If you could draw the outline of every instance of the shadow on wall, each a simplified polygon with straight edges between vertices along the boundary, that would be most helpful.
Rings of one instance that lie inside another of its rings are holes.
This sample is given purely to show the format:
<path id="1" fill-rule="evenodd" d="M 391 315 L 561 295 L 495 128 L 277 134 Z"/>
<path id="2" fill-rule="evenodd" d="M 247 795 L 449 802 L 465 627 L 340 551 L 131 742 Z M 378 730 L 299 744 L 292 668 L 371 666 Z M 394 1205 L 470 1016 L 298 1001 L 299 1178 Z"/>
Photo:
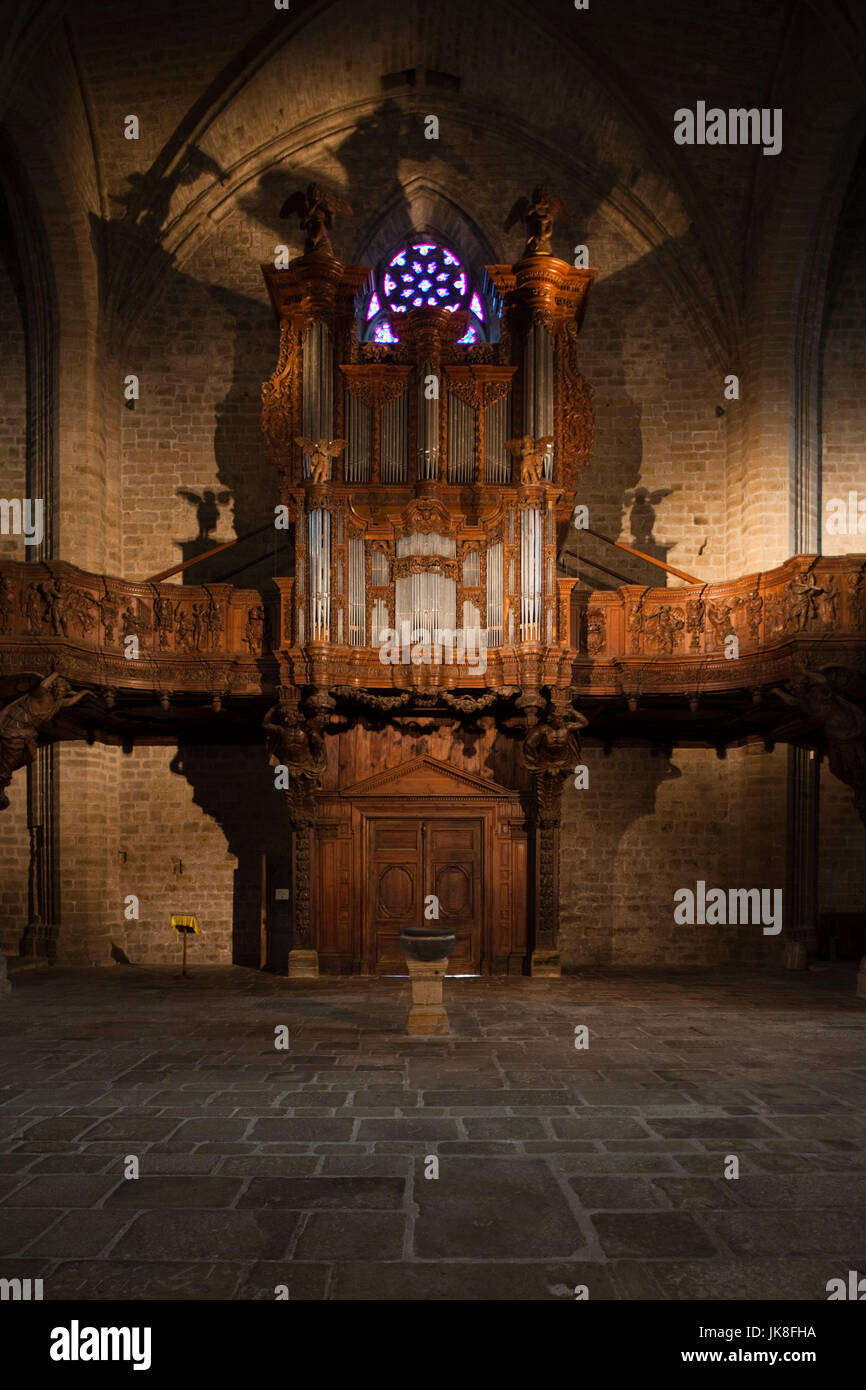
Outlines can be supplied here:
<path id="1" fill-rule="evenodd" d="M 123 302 L 115 305 L 114 329 L 127 332 L 137 345 L 153 351 L 154 361 L 161 329 L 167 349 L 155 372 L 164 377 L 174 369 L 179 389 L 178 419 L 171 418 L 170 407 L 159 407 L 155 425 L 147 416 L 151 409 L 146 388 L 132 418 L 149 448 L 165 449 L 156 431 L 176 437 L 179 429 L 191 436 L 187 418 L 209 407 L 210 386 L 204 372 L 198 381 L 183 375 L 175 324 L 191 325 L 194 341 L 206 344 L 224 339 L 231 356 L 231 385 L 216 407 L 212 446 L 215 487 L 193 486 L 185 476 L 179 489 L 175 467 L 148 474 L 147 483 L 159 491 L 142 498 L 142 507 L 166 509 L 170 499 L 179 496 L 190 505 L 190 534 L 174 540 L 178 563 L 197 557 L 220 543 L 213 535 L 223 506 L 233 503 L 233 534 L 250 539 L 183 572 L 183 582 L 194 585 L 229 581 L 260 590 L 268 601 L 273 598 L 272 575 L 290 573 L 287 532 L 273 530 L 274 508 L 279 500 L 278 475 L 265 458 L 260 423 L 262 383 L 273 369 L 278 354 L 278 334 L 269 303 L 256 300 L 219 286 L 207 285 L 175 269 L 170 256 L 152 239 L 150 218 L 134 224 L 127 219 L 107 222 L 92 216 L 91 229 L 102 272 L 104 296 L 109 303 L 116 298 L 112 286 L 129 266 L 129 287 Z M 134 486 L 125 491 L 126 505 L 135 506 Z M 146 321 L 136 316 L 156 296 Z M 188 449 L 201 450 L 193 432 Z"/>
<path id="2" fill-rule="evenodd" d="M 234 873 L 232 923 L 232 963 L 252 967 L 259 967 L 263 855 L 270 865 L 284 865 L 290 853 L 290 829 L 284 795 L 274 788 L 274 776 L 263 745 L 240 748 L 181 745 L 170 767 L 173 773 L 185 778 L 193 790 L 193 802 L 218 824 L 226 837 L 228 852 L 239 860 Z M 283 940 L 270 942 L 269 963 L 278 969 L 282 955 L 287 958 L 290 942 Z"/>
<path id="3" fill-rule="evenodd" d="M 279 482 L 264 457 L 260 428 L 261 386 L 273 369 L 278 351 L 276 327 L 263 289 L 256 298 L 202 282 L 177 271 L 161 240 L 175 193 L 183 187 L 222 181 L 224 171 L 191 145 L 186 158 L 168 175 L 157 167 L 128 176 L 128 191 L 114 198 L 124 211 L 109 221 L 93 218 L 93 239 L 99 255 L 104 300 L 117 329 L 129 324 L 156 297 L 147 326 L 151 337 L 161 314 L 168 343 L 179 325 L 193 325 L 195 345 L 210 333 L 225 334 L 224 314 L 232 319 L 232 384 L 217 408 L 213 447 L 217 486 L 233 499 L 235 535 L 245 536 L 273 517 Z M 414 225 L 405 174 L 411 166 L 413 187 L 429 169 L 432 187 L 446 189 L 442 199 L 456 228 L 460 208 L 447 197 L 463 188 L 465 202 L 483 171 L 484 153 L 474 142 L 461 146 L 457 137 L 428 141 L 415 109 L 393 96 L 381 101 L 317 167 L 285 165 L 265 172 L 251 191 L 238 197 L 238 209 L 277 243 L 300 246 L 299 228 L 277 215 L 288 191 L 313 179 L 337 186 L 358 214 L 350 229 L 337 223 L 335 247 L 348 257 L 350 243 L 384 249 Z M 642 444 L 641 409 L 628 393 L 624 351 L 636 306 L 656 296 L 674 257 L 696 269 L 698 253 L 694 238 L 687 235 L 645 254 L 631 265 L 600 280 L 593 291 L 591 336 L 601 349 L 599 362 L 586 364 L 590 382 L 596 366 L 607 399 L 615 403 L 615 420 L 598 415 L 593 467 L 603 478 L 603 500 L 592 508 L 596 528 L 614 537 L 621 531 L 623 506 L 631 504 L 631 522 L 636 544 L 661 559 L 672 549 L 653 540 L 651 514 L 665 494 L 641 490 Z M 615 170 L 606 167 L 587 126 L 577 158 L 593 177 L 557 188 L 570 207 L 572 222 L 556 229 L 554 251 L 567 259 L 618 182 Z M 190 569 L 188 583 L 216 582 L 235 577 L 246 586 L 264 588 L 272 574 L 288 572 L 287 546 L 275 557 L 274 533 L 263 534 Z M 513 153 L 510 177 L 502 181 L 500 220 L 537 172 L 530 148 Z M 201 484 L 183 477 L 184 491 L 198 497 L 197 535 L 176 542 L 184 559 L 207 549 L 200 508 L 209 501 Z M 614 567 L 636 583 L 663 583 L 662 571 L 622 553 Z M 520 237 L 491 236 L 496 255 L 505 263 L 521 255 Z M 501 229 L 491 193 L 480 193 L 484 221 Z M 580 550 L 603 561 L 602 544 L 585 537 Z M 466 216 L 467 238 L 477 251 L 479 235 L 471 218 Z M 221 312 L 219 326 L 213 318 L 214 304 Z"/>
<path id="4" fill-rule="evenodd" d="M 682 772 L 666 757 L 659 754 L 642 759 L 641 775 L 622 778 L 618 794 L 611 795 L 609 785 L 602 791 L 573 791 L 566 782 L 560 840 L 560 882 L 561 886 L 560 935 L 563 966 L 567 969 L 589 964 L 608 965 L 617 962 L 617 905 L 614 895 L 615 869 L 625 837 L 635 823 L 655 815 L 658 788 L 665 782 L 682 777 Z M 650 907 L 634 873 L 641 866 L 632 866 L 635 900 L 643 913 Z M 587 844 L 587 827 L 591 827 L 591 841 Z M 647 872 L 654 872 L 654 865 L 646 865 Z"/>

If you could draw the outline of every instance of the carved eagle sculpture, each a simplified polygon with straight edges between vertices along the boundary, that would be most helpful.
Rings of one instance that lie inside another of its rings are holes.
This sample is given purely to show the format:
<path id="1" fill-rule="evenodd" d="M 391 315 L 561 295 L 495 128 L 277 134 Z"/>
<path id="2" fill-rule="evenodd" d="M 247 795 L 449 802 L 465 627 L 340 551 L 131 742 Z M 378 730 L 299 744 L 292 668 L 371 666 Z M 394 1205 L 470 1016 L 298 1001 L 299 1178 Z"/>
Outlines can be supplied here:
<path id="1" fill-rule="evenodd" d="M 321 439 L 317 441 L 313 441 L 305 437 L 298 436 L 295 441 L 310 459 L 311 463 L 310 480 L 315 484 L 321 484 L 329 481 L 330 467 L 330 459 L 338 457 L 347 446 L 349 441 L 343 439 L 333 440 Z"/>
<path id="2" fill-rule="evenodd" d="M 504 224 L 504 230 L 509 231 L 519 220 L 526 225 L 526 241 L 523 255 L 551 255 L 550 244 L 555 220 L 570 220 L 566 205 L 558 195 L 550 195 L 544 186 L 538 185 L 533 189 L 531 199 L 523 197 L 516 201 Z"/>
<path id="3" fill-rule="evenodd" d="M 285 218 L 294 214 L 298 215 L 301 228 L 305 233 L 304 255 L 319 251 L 333 256 L 329 238 L 335 212 L 352 216 L 353 210 L 347 202 L 336 194 L 323 191 L 317 183 L 310 183 L 305 190 L 296 190 L 286 199 L 279 213 L 280 218 Z"/>
<path id="4" fill-rule="evenodd" d="M 505 447 L 520 463 L 521 472 L 520 481 L 523 486 L 542 482 L 544 475 L 544 456 L 554 444 L 554 437 L 550 436 L 535 439 L 531 436 L 505 441 Z"/>

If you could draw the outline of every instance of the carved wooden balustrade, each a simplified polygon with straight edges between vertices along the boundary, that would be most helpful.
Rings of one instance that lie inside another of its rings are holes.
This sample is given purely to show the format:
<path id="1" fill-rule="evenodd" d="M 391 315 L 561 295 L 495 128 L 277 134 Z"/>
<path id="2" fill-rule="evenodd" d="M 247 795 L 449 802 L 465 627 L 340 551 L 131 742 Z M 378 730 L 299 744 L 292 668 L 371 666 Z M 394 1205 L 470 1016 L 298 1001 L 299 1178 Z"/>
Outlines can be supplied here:
<path id="1" fill-rule="evenodd" d="M 108 690 L 172 692 L 257 694 L 262 690 L 262 667 L 270 664 L 271 630 L 277 606 L 263 603 L 260 593 L 224 584 L 193 586 L 132 581 L 90 574 L 64 562 L 37 564 L 8 562 L 0 566 L 0 674 L 46 672 L 55 667 L 74 682 Z"/>
<path id="2" fill-rule="evenodd" d="M 90 574 L 67 564 L 0 564 L 0 676 L 60 669 L 72 681 L 96 688 L 138 691 L 176 691 L 211 699 L 215 691 L 253 697 L 273 690 L 275 684 L 384 690 L 570 687 L 580 704 L 619 694 L 692 696 L 703 691 L 732 692 L 778 683 L 793 674 L 799 652 L 814 663 L 835 661 L 861 670 L 866 660 L 866 554 L 837 557 L 794 557 L 776 570 L 731 581 L 678 588 L 627 586 L 614 590 L 576 594 L 574 578 L 558 579 L 562 642 L 518 644 L 486 649 L 484 671 L 462 664 L 384 664 L 377 648 L 340 646 L 333 642 L 298 644 L 293 634 L 293 579 L 276 578 L 276 600 L 265 604 L 259 592 L 221 584 L 190 586 L 137 582 Z"/>

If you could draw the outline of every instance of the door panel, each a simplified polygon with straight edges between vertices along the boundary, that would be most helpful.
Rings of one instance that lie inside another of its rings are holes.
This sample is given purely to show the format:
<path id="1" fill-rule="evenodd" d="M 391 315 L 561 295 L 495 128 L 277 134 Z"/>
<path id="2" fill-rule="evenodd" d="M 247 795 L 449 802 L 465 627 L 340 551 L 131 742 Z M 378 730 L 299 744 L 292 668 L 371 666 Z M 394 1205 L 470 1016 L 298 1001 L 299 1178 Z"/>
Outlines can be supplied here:
<path id="1" fill-rule="evenodd" d="M 458 940 L 449 962 L 449 974 L 479 972 L 481 962 L 483 914 L 483 820 L 476 818 L 368 819 L 368 880 L 364 953 L 372 972 L 407 975 L 406 963 L 398 938 L 403 926 L 424 925 L 424 899 L 434 893 L 439 900 L 439 926 L 453 929 Z"/>
<path id="2" fill-rule="evenodd" d="M 364 946 L 371 970 L 378 973 L 406 973 L 405 960 L 399 944 L 399 931 L 405 926 L 418 925 L 422 918 L 422 833 L 420 820 L 374 820 L 369 823 L 369 873 L 367 905 L 368 938 Z"/>
<path id="3" fill-rule="evenodd" d="M 482 885 L 483 821 L 474 819 L 433 819 L 425 822 L 425 858 L 426 878 L 425 895 L 435 894 L 439 901 L 439 926 L 455 931 L 457 942 L 449 963 L 449 973 L 474 973 L 480 971 L 482 939 Z"/>

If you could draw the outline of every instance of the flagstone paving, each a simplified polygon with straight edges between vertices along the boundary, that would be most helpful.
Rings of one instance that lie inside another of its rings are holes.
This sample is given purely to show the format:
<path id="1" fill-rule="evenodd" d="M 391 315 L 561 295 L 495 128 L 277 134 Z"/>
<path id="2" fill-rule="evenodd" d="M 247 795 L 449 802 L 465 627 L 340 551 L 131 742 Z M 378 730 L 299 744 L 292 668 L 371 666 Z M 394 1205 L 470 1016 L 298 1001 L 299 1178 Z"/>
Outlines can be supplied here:
<path id="1" fill-rule="evenodd" d="M 351 978 L 299 982 L 238 968 L 202 969 L 183 981 L 175 969 L 120 968 L 90 972 L 43 968 L 16 972 L 0 1015 L 0 1277 L 42 1278 L 45 1299 L 272 1299 L 283 1284 L 292 1299 L 572 1299 L 581 1285 L 592 1299 L 826 1299 L 826 1281 L 866 1267 L 866 1002 L 855 998 L 853 969 L 840 965 L 801 974 L 733 968 L 686 971 L 593 970 L 559 981 L 453 979 L 445 983 L 452 1035 L 425 1039 L 405 1035 L 408 982 Z M 280 1024 L 289 1028 L 289 1049 L 275 1047 Z M 589 1047 L 574 1047 L 579 1025 L 589 1028 Z"/>

